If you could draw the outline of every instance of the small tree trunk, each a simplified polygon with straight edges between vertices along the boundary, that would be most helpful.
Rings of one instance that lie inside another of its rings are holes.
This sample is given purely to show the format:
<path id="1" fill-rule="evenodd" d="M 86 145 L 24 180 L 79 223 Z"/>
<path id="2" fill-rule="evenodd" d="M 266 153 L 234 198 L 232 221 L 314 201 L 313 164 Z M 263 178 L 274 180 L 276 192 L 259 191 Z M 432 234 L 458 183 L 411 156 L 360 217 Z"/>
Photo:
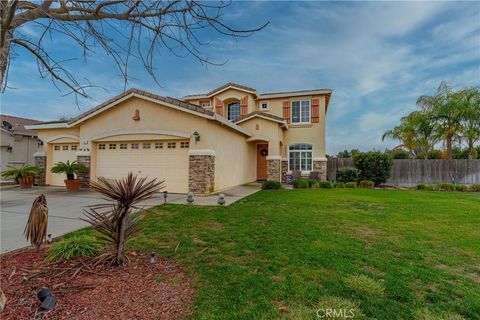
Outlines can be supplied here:
<path id="1" fill-rule="evenodd" d="M 118 228 L 119 234 L 119 238 L 117 246 L 116 260 L 116 264 L 119 265 L 123 265 L 124 261 L 124 250 L 125 232 L 126 220 L 128 217 L 128 215 L 125 211 L 120 221 L 119 230 Z"/>
<path id="2" fill-rule="evenodd" d="M 447 155 L 446 155 L 448 160 L 452 160 L 452 137 L 448 136 L 446 138 L 446 145 Z"/>
<path id="3" fill-rule="evenodd" d="M 468 155 L 468 159 L 473 160 L 471 159 L 475 159 L 474 154 L 474 146 L 473 141 L 472 139 L 468 139 L 468 149 L 469 153 Z"/>

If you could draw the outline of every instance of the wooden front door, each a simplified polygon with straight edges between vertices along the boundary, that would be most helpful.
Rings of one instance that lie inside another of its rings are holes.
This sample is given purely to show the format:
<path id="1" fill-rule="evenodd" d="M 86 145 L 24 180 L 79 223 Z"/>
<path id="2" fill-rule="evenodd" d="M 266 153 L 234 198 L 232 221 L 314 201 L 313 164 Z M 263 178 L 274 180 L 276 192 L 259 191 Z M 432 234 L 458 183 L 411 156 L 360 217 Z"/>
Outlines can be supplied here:
<path id="1" fill-rule="evenodd" d="M 268 144 L 257 144 L 257 180 L 267 180 L 268 175 L 267 174 L 267 161 L 266 157 L 268 156 Z"/>

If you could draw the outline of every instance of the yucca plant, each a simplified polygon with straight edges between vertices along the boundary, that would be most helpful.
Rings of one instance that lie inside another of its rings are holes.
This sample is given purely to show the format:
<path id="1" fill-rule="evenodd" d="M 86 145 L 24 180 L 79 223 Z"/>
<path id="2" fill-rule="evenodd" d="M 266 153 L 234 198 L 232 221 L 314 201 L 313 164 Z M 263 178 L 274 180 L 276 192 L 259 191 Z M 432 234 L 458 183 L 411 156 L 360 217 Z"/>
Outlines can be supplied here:
<path id="1" fill-rule="evenodd" d="M 71 161 L 67 160 L 66 162 L 59 162 L 55 164 L 54 165 L 51 169 L 52 174 L 53 173 L 60 174 L 65 173 L 67 177 L 67 180 L 74 180 L 75 178 L 74 174 L 80 174 L 85 172 L 88 170 L 86 166 L 76 161 L 69 162 Z"/>
<path id="2" fill-rule="evenodd" d="M 153 198 L 163 187 L 163 181 L 158 181 L 155 179 L 147 181 L 147 178 L 138 178 L 130 172 L 127 177 L 122 179 L 108 179 L 103 177 L 99 177 L 97 182 L 91 182 L 90 187 L 104 196 L 106 200 L 113 201 L 113 204 L 100 204 L 92 206 L 84 211 L 87 218 L 83 219 L 89 223 L 100 233 L 97 238 L 112 244 L 115 250 L 114 254 L 107 259 L 113 264 L 122 265 L 125 261 L 125 243 L 141 231 L 139 223 L 143 217 L 142 215 L 131 216 L 133 211 L 141 208 L 137 205 L 141 202 Z"/>

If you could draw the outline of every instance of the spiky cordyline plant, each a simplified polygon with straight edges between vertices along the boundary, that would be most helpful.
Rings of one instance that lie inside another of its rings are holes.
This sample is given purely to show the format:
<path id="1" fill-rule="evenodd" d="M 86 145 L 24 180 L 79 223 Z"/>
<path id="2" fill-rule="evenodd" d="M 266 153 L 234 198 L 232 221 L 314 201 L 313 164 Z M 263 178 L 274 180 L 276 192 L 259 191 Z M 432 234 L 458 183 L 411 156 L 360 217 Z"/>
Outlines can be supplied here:
<path id="1" fill-rule="evenodd" d="M 122 179 L 108 179 L 103 177 L 99 177 L 97 182 L 91 182 L 90 186 L 94 190 L 102 194 L 108 200 L 113 201 L 113 204 L 100 204 L 89 207 L 85 212 L 86 217 L 85 221 L 89 222 L 100 234 L 98 238 L 112 244 L 115 249 L 115 253 L 110 257 L 109 261 L 114 264 L 121 265 L 125 262 L 125 242 L 137 234 L 140 230 L 139 223 L 143 216 L 139 215 L 132 217 L 131 214 L 134 209 L 141 209 L 138 205 L 141 202 L 153 198 L 163 187 L 163 181 L 158 181 L 155 179 L 147 181 L 147 178 L 138 178 L 130 172 L 127 177 Z"/>

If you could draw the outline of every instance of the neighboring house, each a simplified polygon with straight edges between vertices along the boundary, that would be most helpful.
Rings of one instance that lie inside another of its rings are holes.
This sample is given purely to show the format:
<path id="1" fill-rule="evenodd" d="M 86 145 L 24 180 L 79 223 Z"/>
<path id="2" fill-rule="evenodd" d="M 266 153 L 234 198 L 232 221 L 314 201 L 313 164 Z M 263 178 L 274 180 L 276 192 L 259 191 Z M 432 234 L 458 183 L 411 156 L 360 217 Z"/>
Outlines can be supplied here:
<path id="1" fill-rule="evenodd" d="M 138 175 L 165 180 L 166 190 L 170 192 L 182 192 L 192 191 L 199 195 L 258 180 L 282 180 L 284 175 L 291 170 L 301 170 L 304 175 L 313 170 L 319 171 L 325 180 L 326 174 L 325 139 L 325 118 L 332 90 L 324 89 L 260 94 L 255 89 L 232 83 L 228 83 L 208 93 L 187 96 L 180 100 L 160 96 L 136 89 L 131 89 L 66 122 L 46 122 L 28 127 L 39 131 L 39 137 L 44 143 L 42 152 L 35 155 L 37 163 L 43 170 L 36 183 L 62 186 L 64 177 L 50 173 L 51 166 L 58 161 L 77 160 L 90 168 L 89 173 L 81 176 L 83 187 L 98 177 L 118 178 L 126 176 L 130 171 Z"/>
<path id="2" fill-rule="evenodd" d="M 27 164 L 33 165 L 35 163 L 34 158 L 34 153 L 39 149 L 39 141 L 37 138 L 37 132 L 34 130 L 29 130 L 25 128 L 25 125 L 30 125 L 40 122 L 37 120 L 28 119 L 6 115 L 0 115 L 1 133 L 1 152 L 0 150 L 1 158 L 0 163 L 1 171 L 5 170 L 8 166 L 18 167 Z"/>

